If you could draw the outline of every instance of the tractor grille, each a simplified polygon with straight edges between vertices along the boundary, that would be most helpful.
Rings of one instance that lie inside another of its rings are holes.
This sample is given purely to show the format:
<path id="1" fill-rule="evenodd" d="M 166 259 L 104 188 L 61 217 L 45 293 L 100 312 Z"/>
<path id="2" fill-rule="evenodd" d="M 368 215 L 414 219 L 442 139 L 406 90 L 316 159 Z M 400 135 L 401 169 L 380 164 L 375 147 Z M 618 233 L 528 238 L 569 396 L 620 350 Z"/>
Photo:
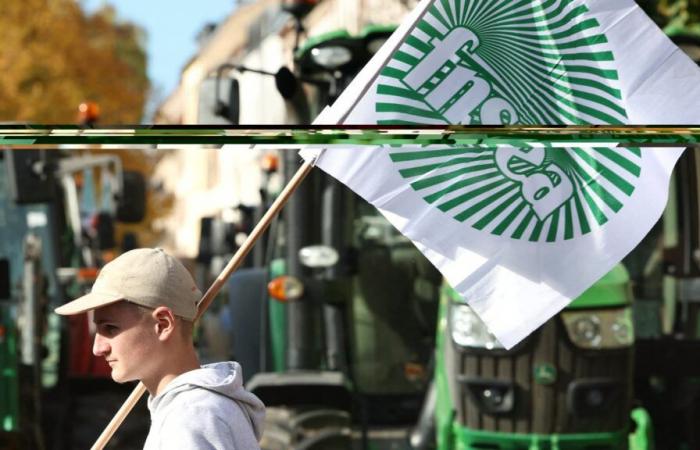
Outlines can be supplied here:
<path id="1" fill-rule="evenodd" d="M 632 349 L 584 351 L 571 344 L 558 315 L 511 351 L 487 351 L 458 348 L 448 339 L 453 347 L 450 352 L 454 370 L 457 374 L 451 381 L 455 393 L 456 419 L 465 427 L 474 430 L 534 434 L 609 432 L 624 430 L 628 425 L 632 394 Z M 493 398 L 494 392 L 509 397 L 502 404 L 511 404 L 504 410 L 493 410 L 485 399 Z M 548 372 L 549 377 L 535 376 L 535 371 Z M 593 448 L 608 448 L 593 445 Z"/>

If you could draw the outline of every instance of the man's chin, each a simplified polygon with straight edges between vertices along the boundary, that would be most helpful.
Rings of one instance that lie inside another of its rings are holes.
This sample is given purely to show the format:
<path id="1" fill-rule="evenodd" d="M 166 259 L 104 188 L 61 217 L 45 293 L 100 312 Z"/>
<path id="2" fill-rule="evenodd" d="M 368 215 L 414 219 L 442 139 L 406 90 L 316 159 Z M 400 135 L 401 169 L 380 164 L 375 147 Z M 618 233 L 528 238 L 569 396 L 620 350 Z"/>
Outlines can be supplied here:
<path id="1" fill-rule="evenodd" d="M 121 377 L 113 373 L 112 373 L 111 377 L 113 381 L 117 382 L 118 383 L 123 383 L 126 381 Z"/>
<path id="2" fill-rule="evenodd" d="M 130 377 L 113 370 L 111 374 L 111 378 L 116 382 L 121 384 L 127 382 L 137 380 L 133 377 Z"/>

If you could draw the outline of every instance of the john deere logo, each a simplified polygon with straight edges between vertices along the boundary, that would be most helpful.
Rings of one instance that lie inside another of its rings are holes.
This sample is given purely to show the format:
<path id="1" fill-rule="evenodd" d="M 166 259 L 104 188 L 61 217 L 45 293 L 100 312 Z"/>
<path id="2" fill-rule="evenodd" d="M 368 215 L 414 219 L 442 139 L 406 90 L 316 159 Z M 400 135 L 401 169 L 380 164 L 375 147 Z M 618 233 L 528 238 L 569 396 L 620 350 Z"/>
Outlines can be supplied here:
<path id="1" fill-rule="evenodd" d="M 586 16 L 587 8 L 574 0 L 552 0 L 528 2 L 466 0 L 434 2 L 379 76 L 376 109 L 379 124 L 621 124 L 627 121 L 612 54 L 596 20 Z M 641 152 L 637 149 L 617 149 L 598 147 L 561 149 L 529 148 L 431 148 L 394 150 L 390 155 L 400 172 L 425 199 L 456 219 L 477 229 L 518 239 L 553 242 L 586 234 L 596 225 L 602 225 L 622 208 L 626 197 L 632 194 L 641 169 Z"/>
<path id="2" fill-rule="evenodd" d="M 557 371 L 556 367 L 551 364 L 546 363 L 536 365 L 533 369 L 533 375 L 536 383 L 544 385 L 550 385 L 555 383 L 557 379 Z"/>

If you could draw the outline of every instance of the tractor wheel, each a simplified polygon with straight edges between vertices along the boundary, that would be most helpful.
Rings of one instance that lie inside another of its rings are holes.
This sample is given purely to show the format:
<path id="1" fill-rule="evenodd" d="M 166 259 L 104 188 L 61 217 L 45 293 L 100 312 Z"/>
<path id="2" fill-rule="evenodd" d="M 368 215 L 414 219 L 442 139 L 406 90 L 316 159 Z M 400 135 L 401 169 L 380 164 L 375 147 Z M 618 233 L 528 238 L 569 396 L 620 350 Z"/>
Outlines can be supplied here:
<path id="1" fill-rule="evenodd" d="M 261 450 L 285 450 L 291 448 L 292 442 L 294 440 L 293 431 L 289 426 L 290 418 L 293 414 L 292 410 L 284 408 L 266 408 L 266 414 L 264 432 L 260 444 Z"/>
<path id="2" fill-rule="evenodd" d="M 261 450 L 284 450 L 288 449 L 299 450 L 351 450 L 350 414 L 346 411 L 321 408 L 267 408 L 265 428 L 261 443 Z"/>

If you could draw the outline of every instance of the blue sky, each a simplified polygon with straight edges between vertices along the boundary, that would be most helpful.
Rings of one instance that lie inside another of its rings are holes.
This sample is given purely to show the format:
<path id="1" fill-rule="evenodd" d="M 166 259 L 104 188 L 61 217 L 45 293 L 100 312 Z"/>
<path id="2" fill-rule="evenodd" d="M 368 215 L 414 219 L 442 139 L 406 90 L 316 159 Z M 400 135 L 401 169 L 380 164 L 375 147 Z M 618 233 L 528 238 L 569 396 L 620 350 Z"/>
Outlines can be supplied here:
<path id="1" fill-rule="evenodd" d="M 152 83 L 157 86 L 162 100 L 171 93 L 178 84 L 181 67 L 197 52 L 196 36 L 206 23 L 219 22 L 230 14 L 237 4 L 235 0 L 80 0 L 86 11 L 91 12 L 105 3 L 114 6 L 120 19 L 136 23 L 147 31 L 148 73 Z"/>

